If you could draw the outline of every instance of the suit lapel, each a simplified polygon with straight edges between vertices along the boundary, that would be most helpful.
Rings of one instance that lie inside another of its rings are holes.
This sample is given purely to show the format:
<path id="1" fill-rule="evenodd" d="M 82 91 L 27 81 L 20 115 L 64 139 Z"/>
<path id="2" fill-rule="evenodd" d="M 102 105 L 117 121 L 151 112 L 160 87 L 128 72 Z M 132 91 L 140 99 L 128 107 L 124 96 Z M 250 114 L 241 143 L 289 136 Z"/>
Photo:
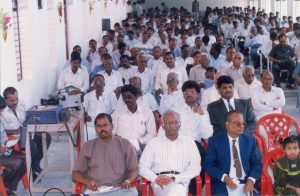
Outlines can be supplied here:
<path id="1" fill-rule="evenodd" d="M 224 163 L 226 166 L 226 171 L 229 176 L 230 171 L 231 161 L 231 159 L 229 139 L 227 135 L 228 134 L 224 134 L 223 141 L 224 139 L 224 146 L 222 147 L 224 151 L 222 151 L 226 154 L 225 158 L 226 156 L 226 160 L 223 160 L 226 162 Z"/>
<path id="2" fill-rule="evenodd" d="M 224 123 L 225 122 L 228 114 L 227 108 L 222 98 L 221 97 L 218 101 L 218 104 L 220 108 L 221 113 L 220 116 L 221 114 L 224 119 Z"/>
<path id="3" fill-rule="evenodd" d="M 243 135 L 240 135 L 239 140 L 239 146 L 241 161 L 244 171 L 246 171 L 244 167 L 245 165 L 245 161 L 247 161 L 246 154 L 248 153 L 244 152 L 248 149 L 246 145 L 247 145 L 247 142 L 245 142 L 245 137 L 244 139 Z"/>

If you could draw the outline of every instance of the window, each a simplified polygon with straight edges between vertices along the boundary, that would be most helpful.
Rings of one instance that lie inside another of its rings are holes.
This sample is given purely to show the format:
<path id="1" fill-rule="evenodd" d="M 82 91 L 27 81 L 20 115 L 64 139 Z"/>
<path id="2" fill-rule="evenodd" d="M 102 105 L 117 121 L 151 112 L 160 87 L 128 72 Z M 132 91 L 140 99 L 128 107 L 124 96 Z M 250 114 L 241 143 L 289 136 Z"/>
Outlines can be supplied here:
<path id="1" fill-rule="evenodd" d="M 258 0 L 250 0 L 250 8 L 255 7 L 257 10 L 258 6 Z"/>
<path id="2" fill-rule="evenodd" d="M 21 45 L 20 31 L 19 16 L 18 4 L 18 0 L 14 0 L 12 1 L 13 9 L 12 7 L 13 13 L 13 28 L 14 32 L 15 48 L 16 63 L 17 71 L 17 77 L 18 81 L 22 80 L 23 78 L 22 60 Z"/>
<path id="3" fill-rule="evenodd" d="M 293 15 L 295 19 L 297 17 L 300 16 L 300 0 L 294 0 L 294 6 L 293 6 L 294 8 L 293 13 L 294 11 Z"/>
<path id="4" fill-rule="evenodd" d="M 264 9 L 265 9 L 265 13 L 270 13 L 271 11 L 271 1 L 269 0 L 261 0 L 261 8 Z"/>
<path id="5" fill-rule="evenodd" d="M 275 0 L 275 12 L 279 12 L 280 16 L 287 16 L 287 0 Z"/>

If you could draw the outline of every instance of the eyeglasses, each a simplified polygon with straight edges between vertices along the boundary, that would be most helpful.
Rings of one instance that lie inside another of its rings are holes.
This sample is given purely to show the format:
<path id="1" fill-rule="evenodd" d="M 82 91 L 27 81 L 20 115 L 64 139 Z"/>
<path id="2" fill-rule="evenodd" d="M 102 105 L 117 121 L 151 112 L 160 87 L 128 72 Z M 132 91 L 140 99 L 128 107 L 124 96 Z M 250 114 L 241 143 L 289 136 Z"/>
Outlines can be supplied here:
<path id="1" fill-rule="evenodd" d="M 246 122 L 240 122 L 234 121 L 236 122 L 227 121 L 230 123 L 231 123 L 236 127 L 243 127 L 241 126 L 245 127 L 246 126 Z"/>
<path id="2" fill-rule="evenodd" d="M 168 121 L 164 122 L 164 125 L 170 126 L 173 125 L 178 125 L 182 124 L 178 121 L 174 120 L 175 121 Z"/>

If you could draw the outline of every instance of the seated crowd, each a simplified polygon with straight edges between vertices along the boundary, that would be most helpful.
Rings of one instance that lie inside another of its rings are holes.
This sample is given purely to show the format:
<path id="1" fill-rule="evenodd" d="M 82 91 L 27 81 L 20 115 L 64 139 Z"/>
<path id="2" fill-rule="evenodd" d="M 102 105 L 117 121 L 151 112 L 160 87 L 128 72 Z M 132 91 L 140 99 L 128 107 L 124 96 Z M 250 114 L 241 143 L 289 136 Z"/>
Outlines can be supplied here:
<path id="1" fill-rule="evenodd" d="M 66 64 L 58 79 L 57 89 L 73 86 L 80 89 L 73 93 L 84 95 L 85 120 L 87 124 L 85 135 L 86 143 L 80 152 L 72 173 L 72 180 L 84 184 L 88 189 L 95 191 L 102 186 L 110 186 L 121 187 L 104 195 L 138 195 L 137 190 L 130 185 L 139 175 L 150 181 L 154 195 L 182 196 L 196 191 L 194 178 L 206 172 L 212 177 L 212 195 L 232 195 L 255 194 L 262 171 L 261 156 L 257 149 L 253 135 L 258 120 L 263 116 L 273 113 L 281 113 L 285 104 L 285 97 L 280 84 L 284 76 L 280 71 L 288 70 L 286 88 L 293 88 L 295 81 L 299 86 L 300 68 L 296 63 L 300 54 L 300 17 L 296 23 L 290 22 L 292 18 L 281 17 L 272 13 L 268 14 L 263 10 L 235 7 L 207 9 L 203 21 L 195 20 L 187 10 L 174 8 L 170 9 L 163 3 L 161 9 L 157 7 L 144 13 L 139 0 L 133 9 L 129 9 L 128 16 L 121 24 L 117 23 L 99 40 L 89 40 L 89 53 L 84 58 L 79 45 L 74 46 L 70 59 Z M 0 165 L 17 168 L 16 163 L 6 162 L 15 159 L 21 160 L 18 171 L 14 176 L 3 175 L 5 184 L 11 196 L 16 189 L 16 184 L 24 172 L 24 156 L 7 150 L 5 146 L 6 134 L 20 136 L 26 127 L 25 118 L 25 106 L 18 98 L 17 90 L 9 86 L 0 98 L 1 124 L 0 141 L 3 146 L 0 150 Z M 31 141 L 33 152 L 32 172 L 34 176 L 41 172 L 40 161 L 43 156 L 41 146 L 41 135 L 35 134 Z M 294 194 L 300 194 L 300 183 L 285 185 L 288 178 L 274 180 Z M 267 61 L 272 61 L 272 70 L 266 70 L 262 72 L 259 80 L 255 75 L 255 68 L 259 66 L 265 67 Z M 286 156 L 296 162 L 298 180 L 299 178 L 300 157 Z M 293 141 L 286 141 L 284 148 L 290 148 Z M 51 141 L 51 136 L 47 135 L 48 148 Z M 299 155 L 299 146 L 294 146 Z M 208 139 L 208 148 L 204 147 Z"/>

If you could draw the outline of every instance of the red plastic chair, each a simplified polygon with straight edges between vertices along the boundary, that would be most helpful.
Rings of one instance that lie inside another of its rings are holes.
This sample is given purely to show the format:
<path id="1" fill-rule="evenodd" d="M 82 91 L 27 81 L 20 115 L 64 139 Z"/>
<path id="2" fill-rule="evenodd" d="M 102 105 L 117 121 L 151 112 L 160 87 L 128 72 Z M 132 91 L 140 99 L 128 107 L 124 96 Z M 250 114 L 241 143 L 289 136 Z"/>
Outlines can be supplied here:
<path id="1" fill-rule="evenodd" d="M 76 182 L 75 185 L 75 194 L 79 194 L 79 195 L 83 193 L 84 193 L 85 187 L 82 183 Z M 135 181 L 131 182 L 131 186 L 134 187 L 138 188 L 137 187 L 138 183 L 137 180 L 138 179 L 134 180 Z"/>
<path id="2" fill-rule="evenodd" d="M 154 196 L 151 186 L 151 182 L 144 178 L 142 178 L 142 196 Z M 202 181 L 200 176 L 195 177 L 196 179 L 196 194 L 197 196 L 201 196 L 202 194 Z M 148 193 L 147 195 L 147 191 L 148 189 Z M 190 192 L 189 195 L 191 195 Z"/>
<path id="3" fill-rule="evenodd" d="M 261 148 L 264 155 L 267 151 L 271 151 L 278 148 L 282 148 L 282 146 L 280 142 L 280 139 L 284 139 L 290 135 L 290 129 L 293 125 L 295 128 L 297 133 L 300 135 L 300 129 L 299 125 L 295 119 L 290 116 L 286 114 L 268 114 L 270 115 L 263 116 L 257 123 L 257 124 L 254 137 L 258 137 L 261 140 L 262 146 Z M 267 139 L 262 135 L 261 130 L 262 128 L 265 132 L 267 136 Z"/>
<path id="4" fill-rule="evenodd" d="M 273 169 L 274 165 L 275 162 L 284 156 L 285 156 L 284 150 L 280 148 L 273 150 L 266 153 L 263 158 L 262 162 L 263 166 L 261 180 L 261 192 L 262 196 L 266 195 L 271 196 L 273 196 L 272 181 L 272 179 L 268 172 L 268 168 Z"/>
<path id="5" fill-rule="evenodd" d="M 24 175 L 22 177 L 22 181 L 24 189 L 28 189 L 29 185 L 29 183 L 27 177 L 27 170 Z M 17 151 L 21 151 L 18 143 L 13 146 L 13 150 Z M 16 138 L 15 136 L 11 135 L 9 135 L 8 138 L 8 140 L 15 140 Z"/>
<path id="6" fill-rule="evenodd" d="M 5 167 L 1 166 L 0 167 L 0 195 L 3 196 L 7 196 L 6 186 L 5 188 L 5 186 L 2 178 L 1 175 L 3 171 L 4 169 L 5 171 Z"/>

